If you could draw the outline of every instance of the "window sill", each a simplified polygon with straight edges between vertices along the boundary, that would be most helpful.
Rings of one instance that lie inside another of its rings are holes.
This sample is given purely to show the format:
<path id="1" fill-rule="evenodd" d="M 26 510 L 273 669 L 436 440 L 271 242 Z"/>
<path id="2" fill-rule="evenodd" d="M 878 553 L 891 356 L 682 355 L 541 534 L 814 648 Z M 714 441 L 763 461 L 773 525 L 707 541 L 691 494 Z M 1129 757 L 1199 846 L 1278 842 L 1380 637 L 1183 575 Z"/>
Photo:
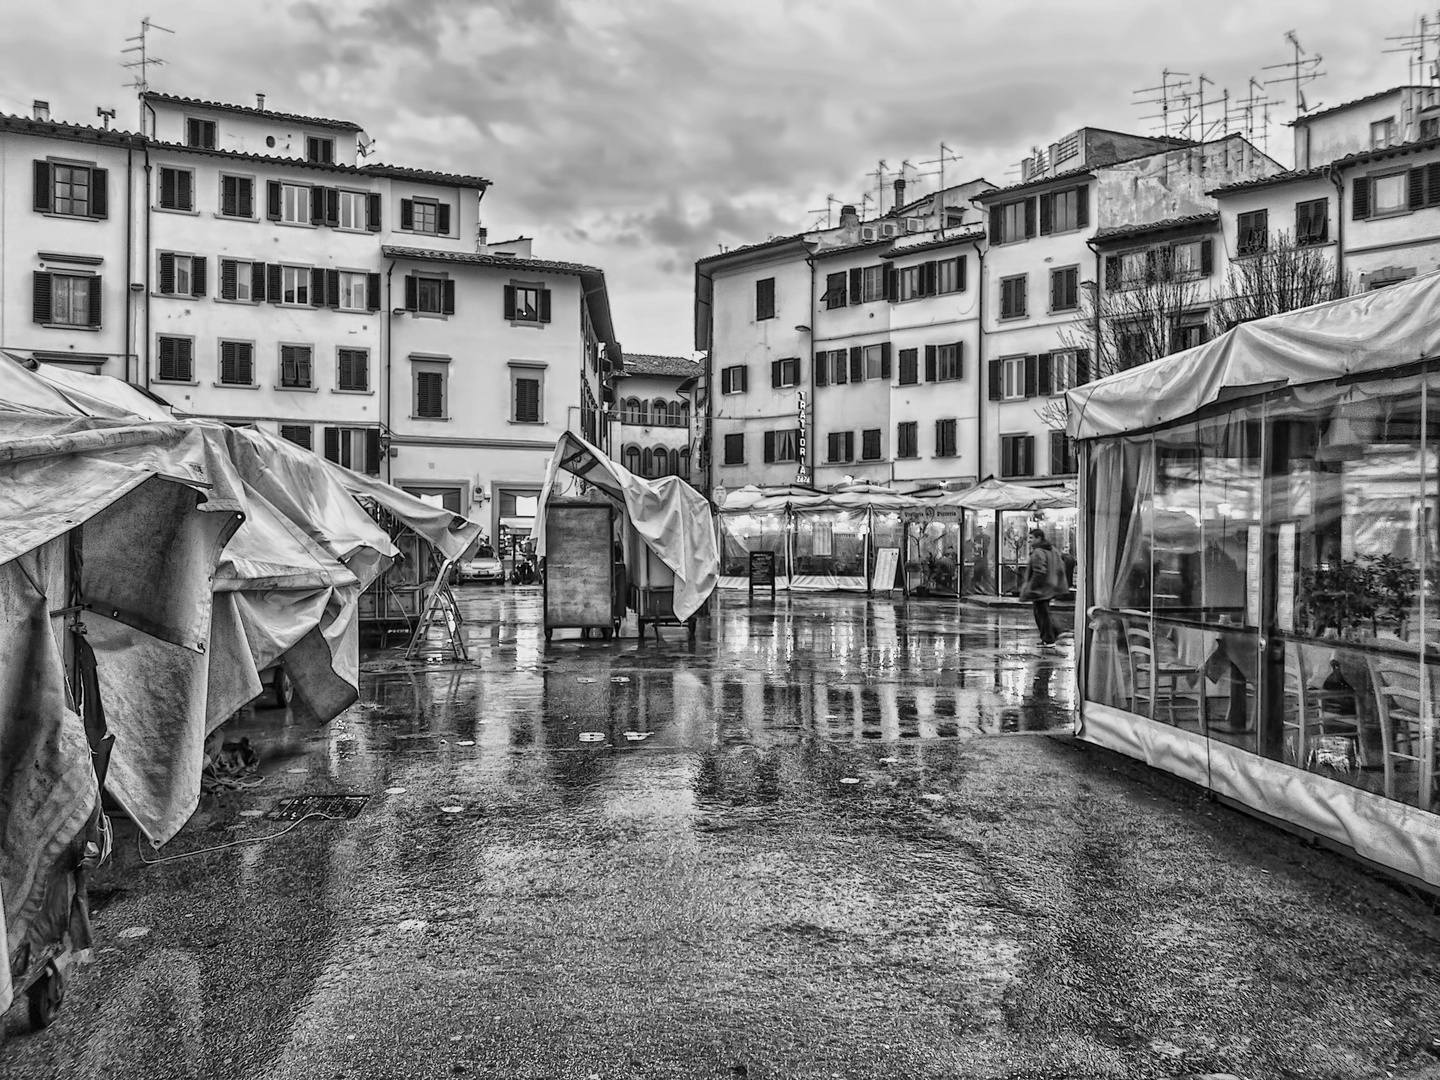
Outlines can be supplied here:
<path id="1" fill-rule="evenodd" d="M 542 329 L 549 324 L 536 320 L 531 320 L 511 319 L 508 324 L 513 328 L 527 328 Z"/>
<path id="2" fill-rule="evenodd" d="M 523 421 L 511 419 L 507 421 L 508 424 L 529 427 L 537 427 L 544 426 L 545 422 L 544 419 L 532 421 Z"/>
<path id="3" fill-rule="evenodd" d="M 428 422 L 449 422 L 451 418 L 447 417 L 419 416 L 412 415 L 408 418 L 413 421 Z"/>
<path id="4" fill-rule="evenodd" d="M 157 291 L 149 293 L 151 297 L 157 299 L 173 299 L 187 301 L 203 300 L 209 298 L 204 294 L 165 293 Z"/>
<path id="5" fill-rule="evenodd" d="M 918 460 L 918 454 L 896 454 L 896 460 Z"/>
<path id="6" fill-rule="evenodd" d="M 937 453 L 932 456 L 938 459 L 952 459 L 958 457 L 958 453 L 951 452 L 949 453 Z"/>
<path id="7" fill-rule="evenodd" d="M 61 220 L 76 221 L 87 221 L 96 222 L 108 220 L 108 217 L 97 217 L 93 215 L 85 214 L 69 214 L 52 211 L 41 211 L 42 215 L 48 217 Z"/>
<path id="8" fill-rule="evenodd" d="M 291 386 L 277 384 L 272 387 L 275 391 L 309 393 L 314 393 L 318 392 L 318 387 L 314 386 Z"/>
<path id="9" fill-rule="evenodd" d="M 407 310 L 413 319 L 433 319 L 442 321 L 446 320 L 450 317 L 444 313 L 413 310 Z"/>
<path id="10" fill-rule="evenodd" d="M 342 388 L 331 388 L 330 393 L 363 396 L 373 396 L 376 392 L 373 390 L 348 389 Z"/>
<path id="11" fill-rule="evenodd" d="M 1003 322 L 1010 322 L 1022 320 L 1028 318 L 1028 313 L 1018 313 L 1020 314 L 1005 315 L 1001 315 L 998 321 Z"/>
<path id="12" fill-rule="evenodd" d="M 742 461 L 738 462 L 728 462 L 721 462 L 721 467 L 735 467 L 744 466 L 746 463 Z"/>
<path id="13" fill-rule="evenodd" d="M 40 324 L 43 328 L 48 329 L 68 330 L 86 332 L 98 332 L 103 328 L 100 326 L 90 325 L 55 323 L 48 322 Z"/>
<path id="14" fill-rule="evenodd" d="M 184 386 L 199 387 L 199 382 L 195 380 L 166 379 L 158 376 L 152 377 L 152 383 L 157 385 L 176 386 Z"/>
<path id="15" fill-rule="evenodd" d="M 216 219 L 250 223 L 258 223 L 259 219 L 257 215 L 248 216 L 224 214 L 225 213 L 215 213 L 211 216 Z"/>
<path id="16" fill-rule="evenodd" d="M 256 390 L 260 389 L 259 385 L 255 383 L 243 384 L 221 382 L 217 381 L 212 384 L 216 387 L 227 389 L 237 389 Z"/>
<path id="17" fill-rule="evenodd" d="M 450 237 L 448 232 L 443 234 L 433 230 L 427 230 L 407 229 L 402 227 L 395 230 L 397 232 L 402 232 L 419 236 Z"/>
<path id="18" fill-rule="evenodd" d="M 1047 313 L 1051 315 L 1073 314 L 1079 311 L 1078 305 L 1056 308 L 1050 308 Z"/>
<path id="19" fill-rule="evenodd" d="M 156 205 L 153 209 L 158 213 L 162 213 L 183 216 L 197 217 L 201 215 L 198 210 L 167 207 L 160 205 Z"/>
<path id="20" fill-rule="evenodd" d="M 1002 403 L 1008 403 L 1021 402 L 1029 399 L 1028 395 L 1020 394 L 1022 395 L 1010 396 L 1004 396 L 998 400 Z"/>
<path id="21" fill-rule="evenodd" d="M 1328 239 L 1317 239 L 1319 240 L 1303 241 L 1297 240 L 1294 245 L 1299 248 L 1320 248 L 1334 246 L 1336 241 Z"/>
<path id="22" fill-rule="evenodd" d="M 293 227 L 314 230 L 321 227 L 311 222 L 286 221 L 282 219 L 270 219 L 274 224 L 286 227 Z"/>

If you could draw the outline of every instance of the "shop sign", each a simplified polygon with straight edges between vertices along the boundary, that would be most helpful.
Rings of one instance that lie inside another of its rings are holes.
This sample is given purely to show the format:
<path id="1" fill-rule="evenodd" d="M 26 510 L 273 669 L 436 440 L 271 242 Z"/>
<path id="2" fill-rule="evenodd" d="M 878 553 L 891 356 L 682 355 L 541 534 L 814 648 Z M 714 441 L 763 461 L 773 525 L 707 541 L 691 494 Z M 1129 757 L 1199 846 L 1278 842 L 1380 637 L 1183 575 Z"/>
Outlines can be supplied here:
<path id="1" fill-rule="evenodd" d="M 808 440 L 808 416 L 807 397 L 804 390 L 799 390 L 798 395 L 798 413 L 797 422 L 798 441 L 797 454 L 799 465 L 797 470 L 796 483 L 802 485 L 808 485 L 811 481 L 807 452 Z"/>
<path id="2" fill-rule="evenodd" d="M 960 523 L 963 508 L 952 506 L 904 507 L 900 512 L 903 520 L 907 522 L 927 523 L 937 521 L 944 523 Z"/>

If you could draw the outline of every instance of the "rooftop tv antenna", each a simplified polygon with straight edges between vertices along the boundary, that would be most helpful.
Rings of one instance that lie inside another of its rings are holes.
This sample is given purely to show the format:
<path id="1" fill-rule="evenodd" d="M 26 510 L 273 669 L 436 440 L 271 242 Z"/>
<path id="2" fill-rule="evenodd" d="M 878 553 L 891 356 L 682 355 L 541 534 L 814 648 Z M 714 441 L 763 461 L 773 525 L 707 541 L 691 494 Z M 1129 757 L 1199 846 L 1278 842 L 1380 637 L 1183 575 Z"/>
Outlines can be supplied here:
<path id="1" fill-rule="evenodd" d="M 1425 82 L 1440 82 L 1440 13 L 1432 21 L 1423 15 L 1418 18 L 1418 31 L 1410 34 L 1387 37 L 1386 41 L 1398 43 L 1394 47 L 1381 50 L 1386 53 L 1407 53 L 1408 84 L 1419 85 Z M 1435 47 L 1428 69 L 1426 63 L 1428 46 Z"/>
<path id="2" fill-rule="evenodd" d="M 1322 62 L 1322 57 L 1318 53 L 1311 56 L 1306 55 L 1294 30 L 1286 33 L 1285 38 L 1294 48 L 1294 59 L 1284 63 L 1266 66 L 1263 70 L 1287 70 L 1289 74 L 1266 80 L 1265 85 L 1288 82 L 1292 84 L 1295 97 L 1296 120 L 1316 106 L 1311 106 L 1306 103 L 1303 93 L 1302 87 L 1327 73 L 1317 70 Z"/>
<path id="3" fill-rule="evenodd" d="M 142 20 L 140 34 L 125 39 L 126 41 L 139 43 L 122 50 L 122 54 L 139 53 L 138 59 L 121 62 L 121 66 L 127 69 L 139 69 L 136 77 L 127 86 L 135 87 L 142 99 L 140 105 L 140 130 L 144 132 L 144 108 L 143 95 L 149 90 L 148 73 L 150 67 L 164 65 L 167 61 L 150 55 L 148 51 L 148 35 L 151 30 L 159 30 L 174 35 L 174 31 L 154 23 L 147 15 Z"/>
<path id="4" fill-rule="evenodd" d="M 1257 109 L 1260 119 L 1260 132 L 1259 139 L 1264 150 L 1268 150 L 1268 130 L 1269 126 L 1268 107 L 1268 99 L 1264 93 L 1264 85 L 1252 76 L 1247 84 L 1247 95 L 1236 102 L 1232 110 L 1231 119 L 1235 120 L 1238 128 L 1253 145 L 1256 141 L 1256 129 Z"/>
<path id="5" fill-rule="evenodd" d="M 876 177 L 877 191 L 877 197 L 875 201 L 877 217 L 883 215 L 884 179 L 887 166 L 885 160 L 879 160 L 877 170 L 864 175 Z"/>
<path id="6" fill-rule="evenodd" d="M 1131 91 L 1134 95 L 1147 94 L 1152 96 L 1135 99 L 1134 105 L 1159 105 L 1160 111 L 1154 114 L 1142 115 L 1142 119 L 1160 119 L 1161 133 L 1166 137 L 1171 136 L 1172 112 L 1177 104 L 1182 104 L 1188 113 L 1188 100 L 1189 74 L 1162 69 L 1162 83 L 1157 86 Z M 1177 118 L 1173 121 L 1178 129 L 1185 123 Z"/>
<path id="7" fill-rule="evenodd" d="M 963 158 L 941 141 L 939 145 L 939 156 L 935 159 L 921 161 L 920 165 L 938 165 L 938 185 L 936 195 L 936 208 L 940 234 L 943 238 L 947 222 L 947 214 L 943 199 L 943 194 L 946 189 L 944 175 L 946 161 L 958 161 Z M 931 173 L 917 173 L 917 178 Z"/>
<path id="8" fill-rule="evenodd" d="M 826 199 L 827 206 L 823 209 L 814 209 L 807 212 L 818 215 L 822 213 L 825 215 L 826 229 L 831 229 L 832 215 L 832 206 L 840 201 L 832 194 L 827 194 Z"/>

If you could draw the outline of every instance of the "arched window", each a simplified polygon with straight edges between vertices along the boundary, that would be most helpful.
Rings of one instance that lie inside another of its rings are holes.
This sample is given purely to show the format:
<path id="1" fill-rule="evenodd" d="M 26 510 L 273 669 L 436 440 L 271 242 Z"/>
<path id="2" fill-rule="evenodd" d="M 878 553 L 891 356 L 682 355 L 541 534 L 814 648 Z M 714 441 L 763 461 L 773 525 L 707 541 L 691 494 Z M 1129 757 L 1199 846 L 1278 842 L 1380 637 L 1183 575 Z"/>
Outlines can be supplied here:
<path id="1" fill-rule="evenodd" d="M 652 408 L 654 421 L 655 425 L 665 425 L 667 422 L 668 410 L 668 404 L 665 399 L 658 398 L 654 400 Z"/>
<path id="2" fill-rule="evenodd" d="M 623 462 L 626 469 L 633 473 L 638 473 L 640 469 L 641 454 L 639 448 L 634 445 L 629 445 L 624 448 L 623 455 Z"/>
<path id="3" fill-rule="evenodd" d="M 641 424 L 641 404 L 639 399 L 631 397 L 625 400 L 622 406 L 622 422 L 628 424 Z"/>
<path id="4" fill-rule="evenodd" d="M 690 477 L 690 463 L 691 451 L 687 448 L 677 451 L 676 456 L 677 460 L 676 465 L 676 472 L 679 477 L 688 481 Z"/>
<path id="5" fill-rule="evenodd" d="M 678 427 L 687 426 L 684 414 L 684 408 L 679 401 L 674 401 L 669 404 L 668 415 L 670 426 Z"/>
<path id="6" fill-rule="evenodd" d="M 641 463 L 640 475 L 648 478 L 653 476 L 653 451 L 647 448 L 643 452 L 641 457 L 642 465 Z"/>
<path id="7" fill-rule="evenodd" d="M 661 447 L 654 450 L 654 468 L 653 477 L 657 478 L 666 476 L 670 474 L 670 465 L 669 454 L 665 448 Z"/>

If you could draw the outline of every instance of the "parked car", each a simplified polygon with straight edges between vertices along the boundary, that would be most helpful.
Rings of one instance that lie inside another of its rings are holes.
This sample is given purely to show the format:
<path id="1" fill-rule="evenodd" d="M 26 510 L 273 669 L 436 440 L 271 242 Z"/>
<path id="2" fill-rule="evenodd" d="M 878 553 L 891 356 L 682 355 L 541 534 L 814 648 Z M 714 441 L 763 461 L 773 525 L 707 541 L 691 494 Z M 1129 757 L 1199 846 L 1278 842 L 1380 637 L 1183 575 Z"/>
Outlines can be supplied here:
<path id="1" fill-rule="evenodd" d="M 460 562 L 457 568 L 457 578 L 460 583 L 477 582 L 503 584 L 505 580 L 505 571 L 501 560 L 496 557 L 493 549 L 488 545 L 481 545 L 473 557 Z"/>

